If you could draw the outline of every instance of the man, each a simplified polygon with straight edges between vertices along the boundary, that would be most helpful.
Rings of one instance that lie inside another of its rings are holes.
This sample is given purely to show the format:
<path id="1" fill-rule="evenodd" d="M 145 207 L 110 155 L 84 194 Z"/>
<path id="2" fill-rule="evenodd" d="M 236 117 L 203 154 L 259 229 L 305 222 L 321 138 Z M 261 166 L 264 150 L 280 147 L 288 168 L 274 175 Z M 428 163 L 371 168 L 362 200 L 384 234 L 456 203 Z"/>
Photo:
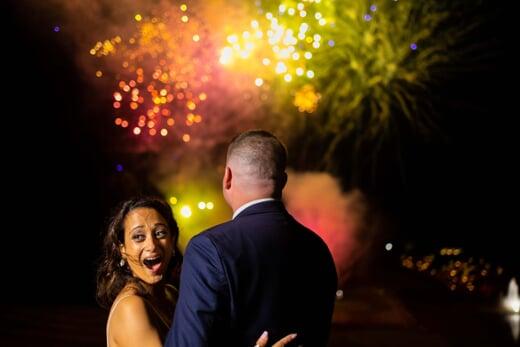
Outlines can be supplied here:
<path id="1" fill-rule="evenodd" d="M 260 333 L 266 329 L 272 342 L 290 333 L 296 333 L 298 337 L 289 345 L 325 346 L 328 339 L 337 283 L 335 267 L 329 250 L 320 237 L 294 220 L 288 213 L 280 200 L 287 178 L 285 171 L 287 154 L 284 145 L 271 133 L 261 130 L 254 130 L 240 134 L 229 144 L 223 183 L 223 196 L 234 212 L 232 220 L 212 228 L 194 237 L 189 243 L 184 256 L 179 297 L 173 323 L 166 342 L 167 347 L 229 346 L 252 347 Z"/>

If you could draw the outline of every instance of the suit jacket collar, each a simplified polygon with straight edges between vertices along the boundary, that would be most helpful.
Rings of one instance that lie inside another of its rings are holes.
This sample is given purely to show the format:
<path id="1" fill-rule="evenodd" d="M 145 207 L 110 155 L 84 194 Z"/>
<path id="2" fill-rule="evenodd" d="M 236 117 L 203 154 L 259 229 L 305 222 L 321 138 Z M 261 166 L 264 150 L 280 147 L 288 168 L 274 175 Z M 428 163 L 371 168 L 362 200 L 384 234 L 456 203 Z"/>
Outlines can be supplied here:
<path id="1" fill-rule="evenodd" d="M 280 200 L 271 200 L 269 201 L 261 202 L 248 207 L 239 213 L 233 220 L 236 220 L 242 217 L 250 215 L 257 214 L 272 212 L 284 212 L 285 208 L 283 204 Z"/>

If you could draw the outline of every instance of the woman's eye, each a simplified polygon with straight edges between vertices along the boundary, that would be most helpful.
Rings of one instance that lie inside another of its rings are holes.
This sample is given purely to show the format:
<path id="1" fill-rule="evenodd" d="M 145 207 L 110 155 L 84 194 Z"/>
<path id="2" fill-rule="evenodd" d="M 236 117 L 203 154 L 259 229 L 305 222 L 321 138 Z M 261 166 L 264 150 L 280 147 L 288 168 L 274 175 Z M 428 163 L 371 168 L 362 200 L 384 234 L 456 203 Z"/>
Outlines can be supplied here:
<path id="1" fill-rule="evenodd" d="M 133 235 L 132 238 L 135 241 L 140 242 L 145 240 L 145 236 L 141 234 L 135 234 L 137 235 Z"/>
<path id="2" fill-rule="evenodd" d="M 155 233 L 156 237 L 159 238 L 163 238 L 167 236 L 168 235 L 168 231 L 166 230 L 157 230 Z"/>

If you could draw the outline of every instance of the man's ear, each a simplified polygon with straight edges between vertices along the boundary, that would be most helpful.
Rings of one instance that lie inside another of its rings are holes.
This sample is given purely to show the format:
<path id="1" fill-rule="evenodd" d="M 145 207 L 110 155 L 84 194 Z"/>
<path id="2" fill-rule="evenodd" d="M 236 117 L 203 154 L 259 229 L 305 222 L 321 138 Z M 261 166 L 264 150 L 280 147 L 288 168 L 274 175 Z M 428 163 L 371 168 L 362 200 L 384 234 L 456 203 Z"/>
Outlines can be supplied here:
<path id="1" fill-rule="evenodd" d="M 232 172 L 229 166 L 226 166 L 223 181 L 223 185 L 224 189 L 228 190 L 231 188 L 232 178 Z"/>
<path id="2" fill-rule="evenodd" d="M 284 172 L 280 182 L 281 188 L 282 189 L 284 188 L 288 180 L 288 176 L 286 172 Z"/>
<path id="3" fill-rule="evenodd" d="M 279 176 L 275 182 L 274 190 L 273 195 L 274 198 L 281 199 L 282 197 L 282 192 L 287 182 L 288 178 L 288 176 L 286 172 L 283 173 L 283 174 Z"/>

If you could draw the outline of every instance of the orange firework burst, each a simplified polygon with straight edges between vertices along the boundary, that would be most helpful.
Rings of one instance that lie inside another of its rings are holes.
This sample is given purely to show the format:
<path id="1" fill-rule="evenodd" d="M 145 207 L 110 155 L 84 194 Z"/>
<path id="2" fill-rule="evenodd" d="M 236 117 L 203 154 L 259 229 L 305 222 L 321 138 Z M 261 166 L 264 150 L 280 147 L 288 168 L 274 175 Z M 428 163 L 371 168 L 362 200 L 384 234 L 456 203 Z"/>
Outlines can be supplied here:
<path id="1" fill-rule="evenodd" d="M 113 99 L 114 122 L 116 126 L 128 129 L 136 136 L 167 136 L 174 134 L 185 142 L 190 141 L 190 128 L 202 121 L 201 106 L 207 98 L 205 88 L 213 70 L 209 40 L 199 21 L 189 14 L 186 4 L 179 7 L 159 11 L 160 16 L 144 16 L 138 13 L 134 17 L 134 31 L 125 39 L 122 34 L 98 43 L 90 50 L 90 54 L 100 59 L 103 66 L 96 71 L 96 76 L 100 78 L 107 77 L 115 79 L 117 87 L 112 93 Z"/>

